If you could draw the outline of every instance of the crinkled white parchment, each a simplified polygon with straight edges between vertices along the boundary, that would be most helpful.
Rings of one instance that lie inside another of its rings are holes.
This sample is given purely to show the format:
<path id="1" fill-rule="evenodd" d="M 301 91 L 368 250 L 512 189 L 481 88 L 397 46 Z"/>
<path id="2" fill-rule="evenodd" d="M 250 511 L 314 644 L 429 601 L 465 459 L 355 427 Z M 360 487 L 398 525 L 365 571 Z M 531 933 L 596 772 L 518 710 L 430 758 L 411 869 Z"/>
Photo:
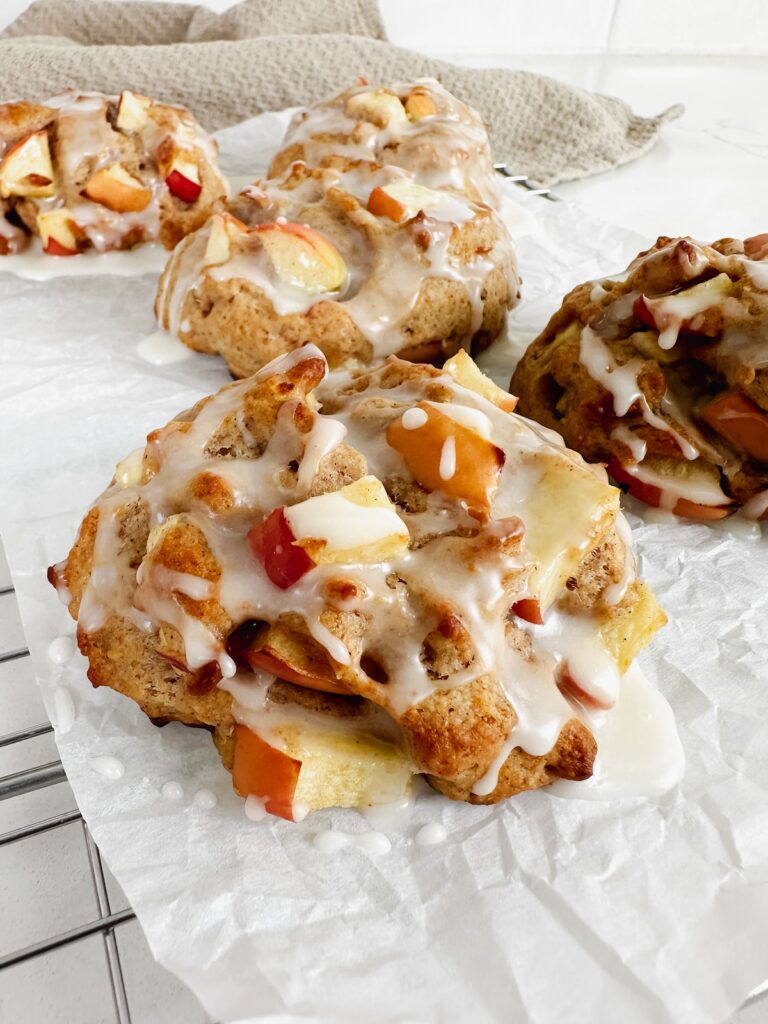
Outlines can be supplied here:
<path id="1" fill-rule="evenodd" d="M 61 668 L 46 657 L 49 642 L 74 628 L 45 579 L 45 567 L 65 556 L 86 507 L 108 482 L 115 463 L 176 413 L 229 380 L 222 362 L 202 355 L 156 369 L 136 356 L 136 342 L 152 331 L 153 279 L 99 278 L 30 283 L 0 272 L 0 419 L 3 439 L 0 525 L 39 682 L 51 716 L 55 686 L 67 687 L 78 711 L 72 729 L 57 737 L 66 771 L 95 838 L 134 907 L 158 959 L 191 987 L 215 1019 L 346 1024 L 621 1021 L 625 1024 L 712 1024 L 723 1021 L 768 974 L 768 551 L 766 541 L 697 525 L 656 524 L 631 516 L 642 573 L 653 585 L 671 620 L 641 662 L 675 707 L 688 760 L 680 788 L 656 802 L 638 798 L 605 803 L 560 800 L 544 792 L 525 794 L 493 809 L 456 804 L 432 794 L 419 797 L 412 822 L 394 838 L 391 852 L 377 857 L 352 847 L 328 856 L 312 847 L 312 836 L 330 822 L 352 831 L 368 827 L 354 812 L 321 812 L 298 826 L 277 820 L 249 822 L 206 733 L 180 726 L 153 727 L 131 702 L 106 689 L 91 690 L 80 655 Z M 517 348 L 539 330 L 568 288 L 585 279 L 615 272 L 648 240 L 596 221 L 571 205 L 523 196 L 526 214 L 516 213 L 525 300 L 511 321 Z M 230 172 L 246 172 L 250 151 L 265 154 L 276 146 L 283 121 L 273 116 L 224 133 Z M 412 840 L 420 824 L 441 821 L 450 833 L 443 845 L 419 848 Z M 485 358 L 502 384 L 509 379 L 515 346 L 504 343 Z M 92 771 L 91 757 L 112 754 L 126 765 L 123 779 L 109 780 Z M 201 786 L 218 795 L 218 806 L 204 810 L 192 799 Z M 159 791 L 171 779 L 182 783 L 184 800 L 170 803 Z"/>

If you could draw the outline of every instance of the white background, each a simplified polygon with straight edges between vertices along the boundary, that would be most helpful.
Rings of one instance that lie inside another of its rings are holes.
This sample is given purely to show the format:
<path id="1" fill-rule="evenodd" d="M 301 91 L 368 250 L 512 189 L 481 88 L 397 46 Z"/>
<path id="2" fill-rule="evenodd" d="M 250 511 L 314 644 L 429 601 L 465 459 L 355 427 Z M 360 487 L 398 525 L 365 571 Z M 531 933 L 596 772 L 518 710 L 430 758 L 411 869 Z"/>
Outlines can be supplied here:
<path id="1" fill-rule="evenodd" d="M 677 101 L 686 104 L 686 116 L 667 128 L 655 150 L 628 167 L 557 188 L 557 194 L 577 201 L 604 218 L 636 229 L 650 241 L 658 234 L 690 234 L 706 241 L 729 234 L 743 236 L 768 230 L 768 1 L 754 0 L 550 0 L 380 0 L 391 41 L 425 53 L 479 66 L 501 65 L 545 73 L 576 85 L 622 97 L 640 114 L 653 114 Z M 93 939 L 0 976 L 0 1021 L 36 1022 L 43 1006 L 56 1007 L 50 1020 L 100 1024 L 114 1019 L 100 940 Z M 15 937 L 18 945 L 77 924 L 90 897 L 90 879 L 78 836 L 67 830 L 27 848 L 23 858 L 0 856 L 0 908 L 15 894 L 29 910 Z M 154 965 L 135 923 L 119 931 L 134 1022 L 202 1024 L 205 1016 L 179 984 Z M 44 715 L 23 661 L 0 666 L 0 734 L 38 723 Z M 72 806 L 65 786 L 0 805 L 0 832 Z M 12 749 L 0 762 L 1 774 L 56 757 L 52 741 L 47 738 Z M 0 598 L 0 650 L 12 650 L 21 640 L 8 595 Z M 1 0 L 0 28 L 28 6 L 22 0 Z M 740 1024 L 755 1024 L 768 1018 L 764 1002 L 740 1014 Z M 208 6 L 220 10 L 232 5 L 214 0 Z M 120 906 L 120 895 L 114 888 L 115 908 Z"/>

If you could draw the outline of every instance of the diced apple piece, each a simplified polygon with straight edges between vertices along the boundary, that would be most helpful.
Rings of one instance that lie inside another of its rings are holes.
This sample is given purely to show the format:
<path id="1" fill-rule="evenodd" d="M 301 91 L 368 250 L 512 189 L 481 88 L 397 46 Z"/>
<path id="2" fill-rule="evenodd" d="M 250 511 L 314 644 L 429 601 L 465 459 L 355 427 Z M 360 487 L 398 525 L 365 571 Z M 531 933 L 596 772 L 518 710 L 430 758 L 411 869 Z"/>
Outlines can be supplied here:
<path id="1" fill-rule="evenodd" d="M 674 491 L 669 498 L 665 493 L 661 484 L 652 483 L 628 471 L 616 458 L 612 457 L 608 464 L 608 472 L 617 483 L 627 488 L 628 492 L 639 500 L 651 506 L 668 508 L 676 515 L 702 521 L 714 521 L 724 518 L 732 513 L 733 507 L 731 503 L 706 504 L 681 497 L 675 498 Z"/>
<path id="2" fill-rule="evenodd" d="M 186 203 L 194 203 L 200 196 L 202 188 L 198 166 L 190 160 L 184 158 L 180 153 L 176 153 L 172 160 L 170 170 L 165 179 L 166 184 L 171 194 Z"/>
<path id="3" fill-rule="evenodd" d="M 455 378 L 460 385 L 480 395 L 506 412 L 513 412 L 518 402 L 518 398 L 503 390 L 481 371 L 465 350 L 461 349 L 446 362 L 443 368 Z"/>
<path id="4" fill-rule="evenodd" d="M 662 333 L 666 331 L 697 330 L 695 318 L 709 309 L 720 304 L 724 298 L 732 293 L 733 283 L 727 274 L 721 274 L 684 290 L 667 295 L 657 297 L 639 296 L 635 301 L 633 309 L 638 319 Z M 660 339 L 661 348 L 672 347 Z"/>
<path id="5" fill-rule="evenodd" d="M 116 163 L 98 171 L 86 184 L 84 192 L 88 198 L 118 213 L 137 212 L 143 211 L 148 205 L 152 197 L 151 190 L 129 174 L 120 164 Z"/>
<path id="6" fill-rule="evenodd" d="M 762 233 L 744 240 L 744 251 L 747 258 L 759 261 L 766 259 L 768 256 L 768 233 Z"/>
<path id="7" fill-rule="evenodd" d="M 0 196 L 6 198 L 11 196 L 30 197 L 48 197 L 55 193 L 54 173 L 49 148 L 48 136 L 46 130 L 40 130 L 17 142 L 8 149 L 0 162 Z"/>
<path id="8" fill-rule="evenodd" d="M 655 633 L 667 623 L 667 618 L 650 587 L 644 582 L 637 580 L 630 584 L 628 595 L 632 598 L 604 610 L 598 621 L 598 629 L 604 647 L 616 663 L 621 674 L 625 672 L 642 649 L 650 643 Z"/>
<path id="9" fill-rule="evenodd" d="M 244 660 L 254 668 L 274 675 L 280 679 L 322 692 L 348 694 L 348 689 L 338 684 L 335 673 L 324 650 L 313 644 L 307 644 L 296 638 L 278 622 L 272 625 L 258 620 L 246 620 L 231 633 L 227 641 L 227 652 L 238 662 Z"/>
<path id="10" fill-rule="evenodd" d="M 407 213 L 406 209 L 401 202 L 389 194 L 384 188 L 377 186 L 370 193 L 367 204 L 368 211 L 376 216 L 388 218 L 396 223 L 400 223 L 406 219 Z"/>
<path id="11" fill-rule="evenodd" d="M 248 532 L 248 543 L 253 554 L 263 566 L 267 575 L 273 584 L 281 589 L 287 589 L 295 584 L 304 574 L 312 569 L 315 564 L 301 547 L 296 546 L 296 538 L 285 516 L 285 508 L 281 507 L 272 511 L 256 526 Z"/>
<path id="12" fill-rule="evenodd" d="M 278 277 L 287 283 L 314 293 L 336 292 L 342 288 L 346 280 L 347 270 L 344 260 L 333 244 L 312 228 L 292 223 L 269 223 L 255 228 L 253 233 L 259 237 Z"/>
<path id="13" fill-rule="evenodd" d="M 483 520 L 488 517 L 505 458 L 503 451 L 486 438 L 442 412 L 430 403 L 423 402 L 413 407 L 421 410 L 426 416 L 419 426 L 409 429 L 400 417 L 389 425 L 386 436 L 388 444 L 400 454 L 413 478 L 429 491 L 440 491 L 449 497 L 464 502 L 473 517 Z"/>
<path id="14" fill-rule="evenodd" d="M 375 476 L 366 476 L 336 491 L 311 498 L 285 509 L 285 517 L 292 532 L 296 538 L 295 544 L 305 550 L 315 564 L 371 564 L 395 559 L 404 553 L 409 543 L 408 529 L 398 515 L 381 482 Z"/>
<path id="15" fill-rule="evenodd" d="M 69 256 L 78 254 L 79 248 L 75 225 L 70 211 L 63 207 L 53 210 L 38 214 L 37 225 L 43 245 L 44 252 L 50 255 L 61 256 Z"/>
<path id="16" fill-rule="evenodd" d="M 204 266 L 219 265 L 228 261 L 231 255 L 231 245 L 233 234 L 246 231 L 247 226 L 229 213 L 217 213 L 212 217 L 209 238 L 203 260 Z"/>
<path id="17" fill-rule="evenodd" d="M 619 509 L 619 492 L 585 466 L 579 466 L 554 455 L 547 464 L 542 465 L 539 478 L 520 513 L 526 528 L 525 536 L 528 549 L 539 565 L 528 583 L 530 591 L 538 596 L 541 612 L 545 613 L 562 592 L 567 580 L 575 573 L 588 552 L 603 536 Z"/>
<path id="18" fill-rule="evenodd" d="M 714 430 L 727 440 L 741 448 L 750 456 L 760 462 L 768 463 L 768 415 L 745 396 L 737 392 L 728 392 L 703 408 L 700 414 L 703 420 Z"/>
<path id="19" fill-rule="evenodd" d="M 369 92 L 358 93 L 348 98 L 346 102 L 346 112 L 348 116 L 361 120 L 368 121 L 381 128 L 402 125 L 408 123 L 408 118 L 403 104 L 397 96 L 384 90 L 377 90 Z"/>
<path id="20" fill-rule="evenodd" d="M 368 733 L 351 721 L 349 730 L 323 728 L 322 715 L 318 724 L 297 725 L 287 722 L 270 729 L 270 743 L 242 725 L 236 726 L 233 780 L 236 791 L 244 796 L 253 795 L 262 800 L 266 810 L 292 821 L 299 810 L 315 810 L 327 807 L 363 807 L 378 803 L 391 803 L 404 797 L 410 788 L 414 767 L 409 758 L 394 744 Z"/>
<path id="21" fill-rule="evenodd" d="M 242 797 L 255 796 L 264 801 L 264 807 L 270 813 L 289 820 L 294 820 L 293 809 L 295 791 L 303 763 L 269 744 L 254 732 L 243 725 L 236 725 L 233 767 L 232 771 L 234 788 Z"/>
<path id="22" fill-rule="evenodd" d="M 437 113 L 437 109 L 433 99 L 428 93 L 417 91 L 413 91 L 407 98 L 404 105 L 407 116 L 412 121 L 420 120 L 425 117 L 432 116 Z"/>
<path id="23" fill-rule="evenodd" d="M 513 614 L 522 619 L 536 625 L 543 625 L 543 620 L 540 603 L 537 598 L 523 598 L 514 603 L 512 607 Z"/>
<path id="24" fill-rule="evenodd" d="M 152 104 L 149 98 L 140 94 L 125 90 L 121 94 L 119 99 L 116 123 L 117 128 L 122 131 L 132 133 L 140 132 L 148 122 L 147 108 Z"/>

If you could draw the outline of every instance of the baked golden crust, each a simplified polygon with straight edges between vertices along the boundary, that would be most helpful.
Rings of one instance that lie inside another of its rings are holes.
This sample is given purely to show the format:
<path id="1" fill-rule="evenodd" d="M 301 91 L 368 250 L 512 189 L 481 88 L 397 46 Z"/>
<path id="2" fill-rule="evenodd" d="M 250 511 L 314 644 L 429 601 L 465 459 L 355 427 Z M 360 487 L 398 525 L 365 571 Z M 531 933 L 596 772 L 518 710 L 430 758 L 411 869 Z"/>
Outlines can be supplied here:
<path id="1" fill-rule="evenodd" d="M 581 284 L 568 295 L 541 335 L 532 342 L 514 372 L 510 387 L 520 398 L 521 412 L 562 433 L 567 443 L 592 461 L 607 462 L 615 478 L 639 498 L 695 518 L 715 519 L 746 505 L 746 513 L 759 518 L 768 506 L 768 421 L 763 417 L 768 408 L 768 248 L 765 235 L 746 240 L 723 239 L 708 247 L 685 238 L 659 238 L 654 247 L 638 256 L 621 278 Z"/>
<path id="2" fill-rule="evenodd" d="M 230 205 L 231 215 L 218 218 L 177 247 L 159 283 L 155 310 L 160 324 L 197 351 L 222 354 L 235 378 L 249 375 L 278 355 L 311 341 L 324 352 L 332 368 L 375 364 L 392 353 L 416 361 L 441 362 L 463 346 L 480 352 L 503 331 L 506 312 L 518 299 L 519 287 L 512 244 L 505 226 L 490 208 L 453 193 L 422 188 L 400 171 L 360 161 L 336 160 L 334 168 L 314 169 L 295 164 L 281 180 L 254 183 Z M 383 206 L 377 207 L 376 196 L 383 196 Z"/>
<path id="3" fill-rule="evenodd" d="M 0 203 L 0 255 L 21 250 L 32 234 L 42 236 L 45 251 L 56 256 L 71 255 L 91 247 L 100 251 L 131 248 L 144 242 L 157 241 L 171 250 L 181 238 L 201 226 L 226 197 L 227 189 L 216 163 L 216 145 L 185 109 L 155 102 L 137 94 L 124 92 L 118 97 L 72 93 L 43 105 L 22 101 L 0 105 Z M 3 227 L 3 214 L 17 230 L 13 235 Z"/>
<path id="4" fill-rule="evenodd" d="M 296 115 L 287 132 L 282 148 L 273 159 L 268 172 L 270 177 L 280 177 L 297 161 L 313 167 L 331 167 L 339 155 L 403 168 L 423 184 L 438 189 L 446 188 L 457 189 L 473 200 L 498 206 L 500 194 L 493 166 L 487 132 L 480 115 L 433 80 L 426 79 L 411 83 L 398 83 L 390 87 L 378 87 L 361 83 Z"/>
<path id="5" fill-rule="evenodd" d="M 303 793 L 310 806 L 371 800 L 376 778 L 399 779 L 418 770 L 448 797 L 490 803 L 559 778 L 588 778 L 596 747 L 582 709 L 607 706 L 614 699 L 578 672 L 576 652 L 586 650 L 616 678 L 664 620 L 647 588 L 635 581 L 631 553 L 617 528 L 617 492 L 577 456 L 508 410 L 509 397 L 480 375 L 465 355 L 440 370 L 392 359 L 378 369 L 323 383 L 325 359 L 311 346 L 208 398 L 149 437 L 147 445 L 118 466 L 114 482 L 86 516 L 67 562 L 51 570 L 51 580 L 67 598 L 93 685 L 108 685 L 137 702 L 149 717 L 208 727 L 241 793 L 250 791 L 238 754 L 243 734 L 279 737 L 288 763 L 328 767 L 343 747 L 344 781 L 327 790 L 307 772 Z M 533 522 L 537 508 L 555 508 L 554 496 L 566 510 L 557 522 Z M 539 718 L 523 696 L 532 686 L 546 695 L 547 707 Z M 430 463 L 441 445 L 439 487 Z M 453 452 L 452 473 L 445 470 L 446 451 Z M 356 743 L 367 750 L 363 771 Z"/>

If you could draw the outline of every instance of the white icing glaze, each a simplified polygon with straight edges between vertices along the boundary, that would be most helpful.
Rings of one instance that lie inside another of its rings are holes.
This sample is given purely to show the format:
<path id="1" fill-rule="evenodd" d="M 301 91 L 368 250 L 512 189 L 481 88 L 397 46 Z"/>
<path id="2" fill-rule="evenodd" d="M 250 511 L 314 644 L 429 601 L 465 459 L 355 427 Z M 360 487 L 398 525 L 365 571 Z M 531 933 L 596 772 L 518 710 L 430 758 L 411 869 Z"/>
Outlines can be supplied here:
<path id="1" fill-rule="evenodd" d="M 57 665 L 63 665 L 73 657 L 77 648 L 74 637 L 68 635 L 64 635 L 54 639 L 49 645 L 48 650 L 48 656 L 53 663 Z"/>
<path id="2" fill-rule="evenodd" d="M 401 417 L 401 422 L 404 428 L 408 430 L 416 430 L 428 422 L 428 414 L 423 408 L 413 407 L 405 411 Z"/>
<path id="3" fill-rule="evenodd" d="M 53 690 L 54 722 L 54 726 L 57 733 L 64 734 L 68 733 L 71 729 L 74 723 L 76 715 L 74 702 L 70 692 L 66 687 L 58 686 Z"/>
<path id="4" fill-rule="evenodd" d="M 449 436 L 443 443 L 440 457 L 439 470 L 440 478 L 445 481 L 451 480 L 454 476 L 456 472 L 456 442 L 454 436 Z"/>
<path id="5" fill-rule="evenodd" d="M 615 605 L 621 602 L 629 585 L 636 578 L 636 561 L 632 547 L 632 537 L 631 530 L 625 516 L 619 512 L 615 521 L 617 535 L 624 546 L 624 565 L 621 577 L 617 582 L 609 585 L 603 593 L 603 599 L 607 605 Z"/>
<path id="6" fill-rule="evenodd" d="M 319 832 L 313 837 L 313 846 L 322 853 L 330 854 L 349 847 L 354 847 L 370 854 L 377 855 L 389 852 L 392 844 L 388 837 L 382 833 L 371 831 L 359 833 L 350 833 L 339 830 L 327 829 Z"/>
<path id="7" fill-rule="evenodd" d="M 122 251 L 99 252 L 92 248 L 75 256 L 51 256 L 44 253 L 39 239 L 34 237 L 24 251 L 10 255 L 0 257 L 0 273 L 8 272 L 22 278 L 39 281 L 45 281 L 60 277 L 77 277 L 101 275 L 112 275 L 128 277 L 135 277 L 147 274 L 159 274 L 168 260 L 168 251 L 158 244 L 146 244 L 133 249 Z"/>
<path id="8" fill-rule="evenodd" d="M 193 800 L 193 805 L 201 809 L 207 810 L 217 806 L 218 800 L 214 792 L 207 788 L 201 788 L 194 793 Z"/>
<path id="9" fill-rule="evenodd" d="M 163 797 L 172 802 L 177 802 L 182 800 L 184 794 L 181 784 L 176 780 L 170 780 L 165 782 L 161 788 L 161 793 Z"/>
<path id="10" fill-rule="evenodd" d="M 363 506 L 349 500 L 340 491 L 308 499 L 286 509 L 285 517 L 297 539 L 311 538 L 324 541 L 330 549 L 345 550 L 374 544 L 392 535 L 407 535 L 407 529 L 394 509 L 374 506 Z"/>
<path id="11" fill-rule="evenodd" d="M 138 356 L 152 365 L 163 366 L 192 358 L 193 354 L 192 350 L 183 344 L 169 332 L 162 329 L 144 338 L 138 343 L 136 351 Z"/>
<path id="12" fill-rule="evenodd" d="M 722 490 L 718 483 L 710 477 L 702 474 L 695 474 L 690 477 L 681 478 L 659 473 L 646 463 L 638 466 L 625 466 L 624 471 L 642 482 L 656 486 L 661 489 L 660 508 L 670 510 L 674 509 L 679 499 L 685 499 L 695 503 L 714 506 L 731 504 L 732 500 Z"/>
<path id="13" fill-rule="evenodd" d="M 111 756 L 101 756 L 91 758 L 89 763 L 93 771 L 97 774 L 109 780 L 116 780 L 122 778 L 125 772 L 125 767 L 122 761 L 115 757 Z"/>
<path id="14" fill-rule="evenodd" d="M 581 331 L 580 360 L 592 378 L 602 385 L 612 395 L 615 415 L 624 417 L 633 405 L 638 404 L 641 415 L 648 424 L 658 430 L 666 431 L 672 435 L 686 459 L 693 460 L 699 456 L 698 449 L 664 419 L 653 412 L 637 380 L 642 365 L 640 359 L 632 359 L 621 365 L 616 362 L 610 349 L 591 327 L 585 326 Z"/>
<path id="15" fill-rule="evenodd" d="M 262 799 L 254 795 L 250 795 L 245 799 L 244 806 L 244 813 L 247 818 L 252 821 L 261 821 L 268 815 Z"/>
<path id="16" fill-rule="evenodd" d="M 683 775 L 685 761 L 672 710 L 664 697 L 647 679 L 640 668 L 635 665 L 628 670 L 622 682 L 617 704 L 594 729 L 598 750 L 591 778 L 583 783 L 557 779 L 548 789 L 554 796 L 578 799 L 604 800 L 631 797 L 659 797 L 677 785 Z"/>
<path id="17" fill-rule="evenodd" d="M 435 822 L 430 822 L 420 828 L 415 837 L 415 842 L 417 846 L 426 847 L 438 845 L 446 841 L 448 833 L 446 829 L 441 823 Z"/>
<path id="18" fill-rule="evenodd" d="M 647 443 L 641 438 L 627 427 L 624 423 L 619 423 L 611 432 L 611 438 L 619 441 L 625 445 L 630 451 L 635 462 L 642 462 L 646 455 L 647 451 Z"/>

